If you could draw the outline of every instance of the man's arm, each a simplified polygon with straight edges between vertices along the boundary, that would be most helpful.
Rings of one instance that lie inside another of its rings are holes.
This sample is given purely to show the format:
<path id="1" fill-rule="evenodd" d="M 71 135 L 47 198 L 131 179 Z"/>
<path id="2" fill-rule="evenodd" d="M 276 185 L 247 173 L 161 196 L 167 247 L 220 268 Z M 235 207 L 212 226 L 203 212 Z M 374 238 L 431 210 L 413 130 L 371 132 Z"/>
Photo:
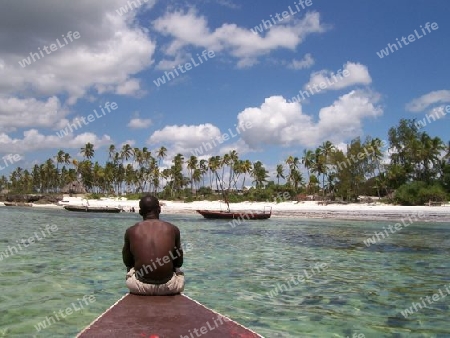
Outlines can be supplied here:
<path id="1" fill-rule="evenodd" d="M 173 260 L 174 267 L 176 268 L 180 268 L 183 264 L 183 251 L 181 247 L 181 244 L 180 233 L 179 229 L 175 226 L 175 255 L 173 256 L 177 257 Z"/>
<path id="2" fill-rule="evenodd" d="M 127 271 L 134 267 L 134 258 L 131 252 L 128 231 L 128 229 L 125 233 L 124 240 L 124 244 L 122 252 L 122 256 L 123 260 L 124 263 L 127 268 Z"/>

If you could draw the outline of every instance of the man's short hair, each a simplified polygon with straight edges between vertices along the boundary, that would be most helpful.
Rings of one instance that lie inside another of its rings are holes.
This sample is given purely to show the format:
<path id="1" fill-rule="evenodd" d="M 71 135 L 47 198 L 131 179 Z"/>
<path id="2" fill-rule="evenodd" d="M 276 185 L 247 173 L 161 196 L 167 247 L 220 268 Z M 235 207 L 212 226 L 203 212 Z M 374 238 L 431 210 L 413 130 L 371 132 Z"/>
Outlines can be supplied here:
<path id="1" fill-rule="evenodd" d="M 150 195 L 146 195 L 140 199 L 139 205 L 140 209 L 144 212 L 158 211 L 160 210 L 160 206 L 159 201 L 155 196 Z"/>

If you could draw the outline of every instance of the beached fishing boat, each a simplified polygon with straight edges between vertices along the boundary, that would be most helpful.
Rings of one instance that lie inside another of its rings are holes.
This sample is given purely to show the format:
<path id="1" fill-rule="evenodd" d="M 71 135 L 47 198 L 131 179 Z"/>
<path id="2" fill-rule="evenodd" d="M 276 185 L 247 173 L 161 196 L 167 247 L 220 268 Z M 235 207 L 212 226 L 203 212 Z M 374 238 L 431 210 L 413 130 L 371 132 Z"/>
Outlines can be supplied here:
<path id="1" fill-rule="evenodd" d="M 10 202 L 4 201 L 6 202 L 3 202 L 5 206 L 21 206 L 32 207 L 32 203 L 16 202 Z"/>
<path id="2" fill-rule="evenodd" d="M 201 214 L 204 218 L 211 219 L 236 219 L 257 220 L 261 220 L 270 218 L 272 211 L 272 207 L 268 206 L 264 207 L 264 211 L 231 211 L 229 203 L 220 179 L 217 173 L 216 174 L 217 178 L 220 183 L 221 190 L 224 198 L 224 202 L 225 202 L 227 206 L 227 210 L 196 210 L 197 213 Z"/>
<path id="3" fill-rule="evenodd" d="M 82 212 L 92 212 L 113 213 L 120 213 L 122 210 L 122 208 L 114 207 L 101 207 L 91 206 L 71 205 L 65 205 L 64 208 L 65 209 L 69 211 Z"/>
<path id="4" fill-rule="evenodd" d="M 235 211 L 225 210 L 227 211 L 219 210 L 196 210 L 196 212 L 200 214 L 204 217 L 208 219 L 238 219 L 259 220 L 266 219 L 270 218 L 271 214 L 271 207 L 265 207 L 264 211 L 259 212 L 255 211 Z"/>

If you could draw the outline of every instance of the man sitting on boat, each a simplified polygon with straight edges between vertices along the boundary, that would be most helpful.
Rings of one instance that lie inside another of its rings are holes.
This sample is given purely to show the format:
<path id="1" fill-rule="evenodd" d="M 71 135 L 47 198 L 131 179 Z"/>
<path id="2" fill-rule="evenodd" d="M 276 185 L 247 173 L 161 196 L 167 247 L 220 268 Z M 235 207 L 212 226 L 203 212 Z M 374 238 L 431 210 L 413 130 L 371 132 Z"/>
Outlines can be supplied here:
<path id="1" fill-rule="evenodd" d="M 127 268 L 126 284 L 132 294 L 147 295 L 167 295 L 181 293 L 184 289 L 184 283 L 185 281 L 183 272 L 179 269 L 183 263 L 183 252 L 181 247 L 180 232 L 177 226 L 170 223 L 159 220 L 159 216 L 161 211 L 159 201 L 156 197 L 148 195 L 142 198 L 139 203 L 139 214 L 143 217 L 142 221 L 127 229 L 125 234 L 123 252 L 122 250 L 123 260 Z"/>

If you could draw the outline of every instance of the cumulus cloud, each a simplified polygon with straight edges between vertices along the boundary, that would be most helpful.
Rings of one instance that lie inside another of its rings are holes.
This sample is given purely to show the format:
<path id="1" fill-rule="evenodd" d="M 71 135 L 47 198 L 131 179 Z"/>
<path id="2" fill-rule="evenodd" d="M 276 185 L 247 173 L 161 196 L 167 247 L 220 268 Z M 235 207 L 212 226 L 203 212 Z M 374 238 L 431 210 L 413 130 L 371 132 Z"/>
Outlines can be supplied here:
<path id="1" fill-rule="evenodd" d="M 137 79 L 130 79 L 123 83 L 119 84 L 116 88 L 116 94 L 123 95 L 138 95 L 143 93 L 144 91 L 140 89 L 140 81 Z"/>
<path id="2" fill-rule="evenodd" d="M 128 124 L 127 126 L 130 128 L 135 129 L 144 129 L 149 127 L 152 123 L 151 119 L 132 118 Z"/>
<path id="3" fill-rule="evenodd" d="M 199 47 L 218 52 L 227 53 L 238 60 L 238 66 L 247 67 L 257 63 L 257 58 L 278 49 L 288 49 L 293 51 L 311 34 L 324 32 L 327 28 L 320 22 L 320 15 L 316 12 L 307 13 L 303 18 L 286 21 L 286 24 L 276 25 L 267 30 L 264 35 L 255 34 L 249 29 L 240 27 L 235 24 L 227 23 L 213 30 L 209 28 L 207 19 L 203 16 L 199 15 L 194 8 L 187 11 L 172 11 L 157 19 L 153 23 L 154 30 L 172 39 L 165 49 L 166 54 L 176 59 L 180 57 L 187 47 Z"/>
<path id="4" fill-rule="evenodd" d="M 328 70 L 323 70 L 311 74 L 310 80 L 304 87 L 304 89 L 316 87 L 316 88 L 320 87 L 320 84 L 326 84 L 325 89 L 321 88 L 320 92 L 324 92 L 327 90 L 338 90 L 357 85 L 368 85 L 373 81 L 369 73 L 367 66 L 357 63 L 347 62 L 342 68 L 335 73 Z M 346 75 L 342 75 L 344 71 Z"/>
<path id="5" fill-rule="evenodd" d="M 72 148 L 75 149 L 83 147 L 86 143 L 90 142 L 96 146 L 96 148 L 113 143 L 111 142 L 110 136 L 104 135 L 100 138 L 94 134 L 88 132 L 80 134 L 76 136 L 68 135 L 63 138 L 60 138 L 55 135 L 44 135 L 34 128 L 23 132 L 23 138 L 12 138 L 4 133 L 0 133 L 0 153 L 17 153 L 21 154 L 27 152 L 43 149 L 55 149 L 61 147 L 61 144 L 64 144 L 64 148 L 68 149 Z"/>
<path id="6" fill-rule="evenodd" d="M 182 126 L 175 125 L 167 126 L 160 130 L 155 131 L 148 139 L 148 144 L 173 144 L 175 148 L 185 151 L 187 149 L 196 147 L 202 144 L 202 142 L 207 142 L 212 140 L 221 136 L 221 133 L 219 128 L 209 123 L 196 125 L 180 125 Z"/>
<path id="7" fill-rule="evenodd" d="M 248 145 L 240 139 L 241 131 L 246 127 L 241 127 L 238 132 L 235 127 L 222 131 L 217 127 L 209 123 L 197 125 L 167 126 L 160 130 L 154 132 L 148 139 L 148 144 L 162 144 L 168 146 L 169 150 L 172 154 L 181 153 L 189 156 L 194 155 L 200 158 L 206 158 L 212 155 L 223 154 L 227 153 L 231 150 L 236 150 L 240 154 L 250 151 Z"/>
<path id="8" fill-rule="evenodd" d="M 234 150 L 241 156 L 242 155 L 253 151 L 249 146 L 244 140 L 240 138 L 235 142 L 227 144 L 225 144 L 221 147 L 220 148 L 218 152 L 221 155 L 225 155 L 223 154 L 229 153 Z"/>
<path id="9" fill-rule="evenodd" d="M 297 70 L 306 69 L 311 67 L 315 64 L 315 60 L 313 58 L 310 53 L 307 53 L 302 59 L 298 60 L 292 60 L 291 63 L 288 64 L 288 68 Z"/>
<path id="10" fill-rule="evenodd" d="M 120 144 L 119 145 L 119 149 L 123 148 L 124 145 L 128 145 L 132 147 L 136 144 L 136 141 L 134 140 L 126 140 Z"/>
<path id="11" fill-rule="evenodd" d="M 330 106 L 320 109 L 317 122 L 314 121 L 313 116 L 305 113 L 300 103 L 289 103 L 281 96 L 268 97 L 260 107 L 247 108 L 238 114 L 238 124 L 251 122 L 253 127 L 242 133 L 242 139 L 253 149 L 259 149 L 264 145 L 280 145 L 284 146 L 299 145 L 309 147 L 315 146 L 328 139 L 334 143 L 343 142 L 362 133 L 362 123 L 365 118 L 372 118 L 382 115 L 382 109 L 376 105 L 379 100 L 379 95 L 369 91 L 353 91 L 341 96 Z"/>
<path id="12" fill-rule="evenodd" d="M 53 96 L 44 101 L 41 101 L 34 98 L 20 98 L 10 97 L 4 98 L 0 97 L 0 132 L 8 132 L 17 130 L 18 128 L 39 127 L 51 128 L 60 124 L 60 122 L 69 112 L 68 110 L 61 107 L 61 103 L 57 97 Z"/>
<path id="13" fill-rule="evenodd" d="M 439 90 L 437 91 L 433 91 L 422 96 L 414 99 L 406 105 L 406 110 L 413 112 L 421 112 L 423 111 L 432 105 L 442 103 L 450 103 L 450 90 Z"/>
<path id="14" fill-rule="evenodd" d="M 84 0 L 68 3 L 51 0 L 38 2 L 32 1 L 10 2 L 7 11 L 0 12 L 0 43 L 2 47 L 0 54 L 0 89 L 3 95 L 16 95 L 23 92 L 43 95 L 67 94 L 68 99 L 67 103 L 74 104 L 78 98 L 83 97 L 91 88 L 99 91 L 130 95 L 140 91 L 139 81 L 132 76 L 150 66 L 153 62 L 152 57 L 155 50 L 155 43 L 151 41 L 144 29 L 130 23 L 130 16 L 118 16 L 113 10 L 123 5 L 123 0 L 100 0 L 93 3 Z M 79 38 L 34 61 L 30 57 L 30 53 L 36 53 L 45 46 L 55 43 L 58 38 L 64 44 L 62 35 L 67 35 L 68 31 L 79 32 Z M 18 62 L 29 58 L 30 65 L 23 67 Z M 133 11 L 130 15 L 136 15 L 137 11 Z"/>

